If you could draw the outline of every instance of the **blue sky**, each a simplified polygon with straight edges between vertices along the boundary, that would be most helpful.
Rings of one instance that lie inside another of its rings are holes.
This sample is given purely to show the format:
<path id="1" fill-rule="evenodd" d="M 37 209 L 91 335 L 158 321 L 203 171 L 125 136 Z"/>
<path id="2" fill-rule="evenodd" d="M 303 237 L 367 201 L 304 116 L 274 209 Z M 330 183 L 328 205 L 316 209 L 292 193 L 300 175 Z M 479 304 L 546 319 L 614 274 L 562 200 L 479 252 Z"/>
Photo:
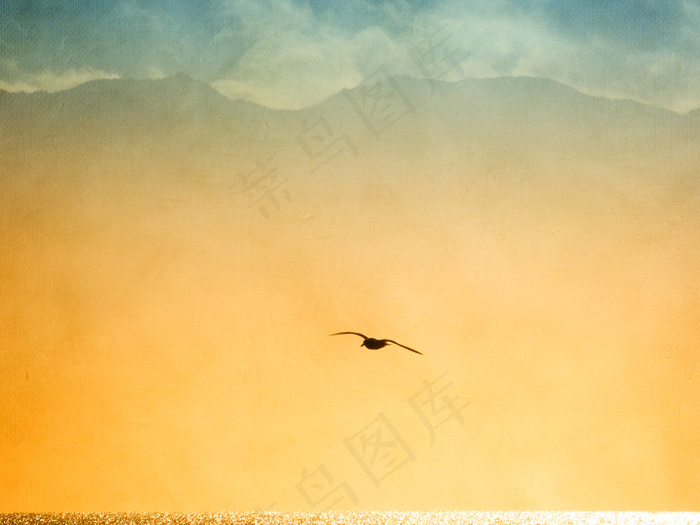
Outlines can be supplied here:
<path id="1" fill-rule="evenodd" d="M 608 2 L 601 0 L 476 0 L 214 0 L 199 2 L 172 0 L 8 0 L 0 5 L 0 88 L 12 91 L 61 90 L 94 78 L 159 78 L 183 72 L 206 82 L 231 98 L 241 98 L 273 107 L 296 108 L 312 104 L 344 88 L 353 87 L 381 66 L 395 73 L 455 80 L 460 78 L 528 75 L 555 79 L 590 94 L 633 99 L 681 111 L 700 107 L 700 0 L 670 1 L 634 0 Z M 454 67 L 425 67 L 411 50 L 420 50 L 431 38 L 442 45 L 436 48 Z"/>

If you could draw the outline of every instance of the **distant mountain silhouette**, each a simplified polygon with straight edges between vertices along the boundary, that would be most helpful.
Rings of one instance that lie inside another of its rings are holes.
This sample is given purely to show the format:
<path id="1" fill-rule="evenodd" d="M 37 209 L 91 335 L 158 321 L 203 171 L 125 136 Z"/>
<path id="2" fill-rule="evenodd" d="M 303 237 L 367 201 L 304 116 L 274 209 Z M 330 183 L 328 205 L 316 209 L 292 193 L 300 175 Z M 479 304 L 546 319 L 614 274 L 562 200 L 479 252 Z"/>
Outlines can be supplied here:
<path id="1" fill-rule="evenodd" d="M 700 110 L 682 114 L 628 100 L 614 100 L 586 95 L 555 81 L 531 77 L 468 79 L 453 83 L 415 79 L 403 76 L 371 78 L 359 86 L 336 94 L 314 106 L 296 111 L 275 110 L 243 101 L 232 101 L 204 83 L 182 74 L 158 80 L 117 79 L 92 81 L 62 92 L 10 93 L 0 91 L 0 149 L 5 157 L 30 152 L 40 153 L 51 150 L 81 150 L 75 154 L 118 148 L 143 149 L 143 154 L 203 166 L 216 162 L 219 155 L 228 163 L 244 154 L 255 157 L 280 148 L 298 149 L 307 131 L 317 125 L 322 136 L 307 137 L 320 149 L 337 140 L 347 140 L 355 148 L 379 155 L 389 151 L 399 155 L 407 149 L 434 156 L 436 145 L 463 157 L 468 148 L 497 159 L 513 152 L 530 156 L 550 152 L 560 157 L 571 155 L 593 160 L 611 158 L 618 163 L 636 163 L 641 157 L 677 155 L 679 163 L 695 150 L 700 134 Z"/>
<path id="2" fill-rule="evenodd" d="M 0 112 L 3 116 L 4 135 L 14 136 L 26 142 L 27 147 L 42 147 L 45 140 L 64 142 L 74 139 L 100 145 L 109 142 L 116 136 L 126 137 L 130 140 L 156 139 L 166 142 L 178 142 L 185 148 L 198 141 L 219 141 L 223 144 L 254 144 L 264 139 L 269 133 L 266 122 L 275 111 L 242 101 L 231 101 L 206 84 L 192 79 L 184 74 L 157 80 L 120 79 L 91 81 L 71 89 L 54 93 L 38 92 L 30 94 L 0 92 Z"/>
<path id="3" fill-rule="evenodd" d="M 583 94 L 570 87 L 547 79 L 527 77 L 504 77 L 488 79 L 468 79 L 453 83 L 422 80 L 399 76 L 391 78 L 415 109 L 402 120 L 400 125 L 408 135 L 443 131 L 449 135 L 455 134 L 471 138 L 489 138 L 530 142 L 537 147 L 590 140 L 610 147 L 628 145 L 637 140 L 641 141 L 666 133 L 674 135 L 698 134 L 697 122 L 691 118 L 668 110 L 629 100 L 615 100 Z M 332 97 L 315 107 L 302 110 L 306 114 L 337 114 L 343 111 L 349 97 L 360 98 L 361 86 Z"/>
<path id="4" fill-rule="evenodd" d="M 78 114 L 89 112 L 99 115 L 108 114 L 114 111 L 131 113 L 148 111 L 144 116 L 152 116 L 159 113 L 185 114 L 192 112 L 211 117 L 223 108 L 230 111 L 235 108 L 240 110 L 249 105 L 244 102 L 234 103 L 204 83 L 196 81 L 185 75 L 181 74 L 172 77 L 156 80 L 133 79 L 129 78 L 93 80 L 70 89 L 53 93 L 39 92 L 28 94 L 19 93 L 13 94 L 5 93 L 3 100 L 3 111 L 12 109 L 10 105 L 18 104 L 17 110 L 36 110 L 57 109 Z"/>
<path id="5" fill-rule="evenodd" d="M 541 125 L 540 133 L 581 130 L 610 134 L 610 125 L 616 130 L 632 130 L 641 122 L 650 127 L 685 121 L 695 121 L 700 109 L 681 115 L 671 111 L 628 100 L 614 100 L 586 95 L 555 81 L 528 77 L 504 77 L 489 79 L 469 79 L 453 83 L 415 79 L 403 76 L 394 76 L 389 90 L 396 86 L 412 105 L 412 112 L 421 119 L 430 116 L 451 128 L 463 130 L 487 130 L 493 128 L 507 134 Z M 336 94 L 315 106 L 297 111 L 274 110 L 239 100 L 233 101 L 222 95 L 208 85 L 182 74 L 158 80 L 118 79 L 94 80 L 68 90 L 54 93 L 38 92 L 30 94 L 0 92 L 0 110 L 6 120 L 18 117 L 42 120 L 46 126 L 61 118 L 129 120 L 146 126 L 159 125 L 163 126 L 204 124 L 254 135 L 265 116 L 271 121 L 278 121 L 291 115 L 336 114 L 349 111 L 348 97 L 354 96 L 359 99 L 365 95 L 360 93 L 367 84 Z"/>

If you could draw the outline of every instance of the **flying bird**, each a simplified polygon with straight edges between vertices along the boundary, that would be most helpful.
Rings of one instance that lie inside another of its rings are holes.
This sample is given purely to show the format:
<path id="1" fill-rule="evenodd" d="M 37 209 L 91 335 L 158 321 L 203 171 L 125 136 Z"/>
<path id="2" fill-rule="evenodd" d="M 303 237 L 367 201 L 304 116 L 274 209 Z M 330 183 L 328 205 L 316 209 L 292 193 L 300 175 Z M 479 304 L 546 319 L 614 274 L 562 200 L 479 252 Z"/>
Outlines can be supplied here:
<path id="1" fill-rule="evenodd" d="M 340 335 L 344 335 L 348 334 L 357 335 L 365 339 L 361 345 L 371 350 L 377 350 L 383 348 L 389 344 L 393 344 L 401 347 L 411 351 L 418 354 L 423 355 L 421 352 L 390 339 L 377 339 L 368 337 L 360 333 L 354 332 L 338 332 L 340 333 L 330 334 L 331 336 Z"/>

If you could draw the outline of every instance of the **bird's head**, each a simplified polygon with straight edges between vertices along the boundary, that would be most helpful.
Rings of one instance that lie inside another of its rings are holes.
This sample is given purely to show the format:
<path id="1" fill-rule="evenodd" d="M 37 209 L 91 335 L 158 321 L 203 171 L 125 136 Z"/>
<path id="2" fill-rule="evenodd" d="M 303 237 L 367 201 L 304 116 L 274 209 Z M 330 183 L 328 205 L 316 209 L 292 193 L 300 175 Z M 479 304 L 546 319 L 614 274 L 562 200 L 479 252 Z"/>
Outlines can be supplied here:
<path id="1" fill-rule="evenodd" d="M 366 346 L 366 340 L 363 340 L 363 341 L 360 346 L 362 346 L 360 347 Z"/>

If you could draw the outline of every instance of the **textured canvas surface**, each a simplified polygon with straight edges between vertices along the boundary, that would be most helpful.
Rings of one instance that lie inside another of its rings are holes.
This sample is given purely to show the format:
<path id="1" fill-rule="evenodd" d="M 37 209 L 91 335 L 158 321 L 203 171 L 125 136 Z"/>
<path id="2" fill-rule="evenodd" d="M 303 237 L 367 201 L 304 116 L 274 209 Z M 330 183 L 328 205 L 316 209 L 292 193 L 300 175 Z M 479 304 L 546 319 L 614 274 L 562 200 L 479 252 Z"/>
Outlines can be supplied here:
<path id="1" fill-rule="evenodd" d="M 0 11 L 0 512 L 427 511 L 699 511 L 700 498 L 700 391 L 698 386 L 700 327 L 700 5 L 696 2 L 535 2 L 224 0 L 195 3 L 173 1 L 41 2 L 10 0 Z"/>

